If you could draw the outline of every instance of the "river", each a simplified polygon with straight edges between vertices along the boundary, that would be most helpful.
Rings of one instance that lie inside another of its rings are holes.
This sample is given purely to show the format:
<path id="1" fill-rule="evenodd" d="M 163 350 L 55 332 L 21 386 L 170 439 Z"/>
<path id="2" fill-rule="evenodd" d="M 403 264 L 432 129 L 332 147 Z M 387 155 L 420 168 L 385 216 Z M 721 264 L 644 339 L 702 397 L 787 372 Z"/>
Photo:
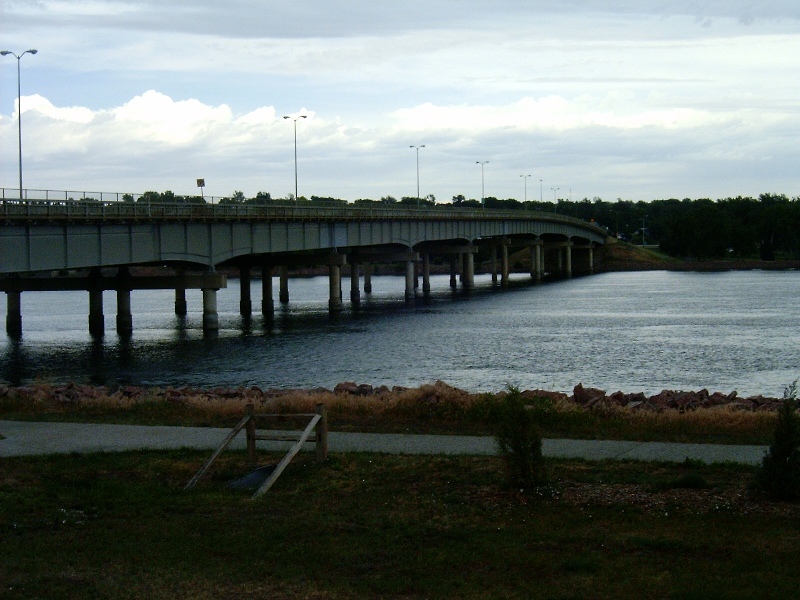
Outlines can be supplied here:
<path id="1" fill-rule="evenodd" d="M 488 276 L 476 276 L 476 290 L 469 294 L 451 292 L 448 276 L 432 276 L 432 300 L 407 306 L 403 300 L 404 278 L 388 276 L 373 277 L 373 292 L 355 312 L 345 299 L 345 311 L 332 318 L 327 313 L 328 280 L 324 277 L 290 280 L 290 304 L 277 303 L 274 323 L 266 326 L 259 314 L 246 323 L 238 313 L 239 292 L 237 279 L 219 293 L 220 331 L 216 337 L 203 337 L 201 292 L 188 290 L 189 314 L 185 319 L 174 316 L 172 291 L 133 291 L 131 298 L 135 334 L 128 340 L 120 340 L 114 329 L 115 293 L 105 293 L 106 336 L 98 342 L 87 334 L 88 295 L 84 292 L 44 292 L 22 294 L 23 338 L 15 342 L 0 332 L 0 384 L 21 385 L 37 381 L 208 387 L 254 385 L 264 388 L 329 388 L 342 381 L 387 385 L 415 386 L 438 379 L 471 391 L 497 391 L 507 386 L 569 391 L 578 383 L 611 391 L 657 393 L 663 389 L 737 391 L 742 395 L 781 396 L 784 387 L 800 376 L 800 271 L 753 271 L 702 273 L 657 271 L 601 274 L 534 286 L 527 275 L 514 275 L 509 291 L 493 290 Z M 253 307 L 260 307 L 260 282 L 253 281 Z"/>

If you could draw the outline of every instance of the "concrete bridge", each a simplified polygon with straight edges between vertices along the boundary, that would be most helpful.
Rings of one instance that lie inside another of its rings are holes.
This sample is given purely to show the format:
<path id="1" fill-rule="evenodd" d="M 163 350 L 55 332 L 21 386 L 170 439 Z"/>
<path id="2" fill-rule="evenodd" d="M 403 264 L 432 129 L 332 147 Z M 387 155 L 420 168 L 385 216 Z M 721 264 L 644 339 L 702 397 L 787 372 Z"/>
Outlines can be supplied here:
<path id="1" fill-rule="evenodd" d="M 540 282 L 545 273 L 565 276 L 594 272 L 595 250 L 605 243 L 606 232 L 593 224 L 551 213 L 470 209 L 342 206 L 338 207 L 279 207 L 236 204 L 216 205 L 187 203 L 159 204 L 145 202 L 37 200 L 0 200 L 0 290 L 7 294 L 6 329 L 12 338 L 22 334 L 21 293 L 29 291 L 82 289 L 89 293 L 89 330 L 95 337 L 104 335 L 102 291 L 117 291 L 117 331 L 121 336 L 132 333 L 131 289 L 176 289 L 175 312 L 186 314 L 185 289 L 202 289 L 204 331 L 218 329 L 216 294 L 227 282 L 220 270 L 238 269 L 241 285 L 240 309 L 243 315 L 251 315 L 251 272 L 259 269 L 263 288 L 262 314 L 273 317 L 272 282 L 275 269 L 279 274 L 280 302 L 289 302 L 288 273 L 294 267 L 327 266 L 330 282 L 329 310 L 342 310 L 342 268 L 349 265 L 351 304 L 359 305 L 362 275 L 364 293 L 371 293 L 372 264 L 404 263 L 406 276 L 405 296 L 410 302 L 416 295 L 421 274 L 423 296 L 430 293 L 431 260 L 449 263 L 451 287 L 457 287 L 459 278 L 465 290 L 474 287 L 475 258 L 478 253 L 490 264 L 494 284 L 508 285 L 510 250 L 524 248 L 530 251 L 531 277 Z M 136 275 L 136 267 L 145 266 L 163 268 L 164 275 Z"/>

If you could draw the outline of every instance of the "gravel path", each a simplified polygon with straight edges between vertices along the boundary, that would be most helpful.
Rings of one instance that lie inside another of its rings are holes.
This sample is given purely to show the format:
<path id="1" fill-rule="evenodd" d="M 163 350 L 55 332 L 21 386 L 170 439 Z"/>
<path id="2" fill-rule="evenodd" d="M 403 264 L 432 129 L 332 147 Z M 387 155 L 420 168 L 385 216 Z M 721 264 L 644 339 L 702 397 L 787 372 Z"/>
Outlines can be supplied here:
<path id="1" fill-rule="evenodd" d="M 25 422 L 0 420 L 0 453 L 2 457 L 64 453 L 110 452 L 141 449 L 195 448 L 214 450 L 231 430 L 221 428 Z M 666 462 L 681 462 L 688 458 L 708 463 L 729 462 L 753 465 L 759 464 L 766 450 L 765 446 L 741 445 L 686 444 L 651 442 L 547 439 L 543 441 L 543 454 L 548 457 L 581 458 L 590 460 L 619 459 Z M 419 435 L 329 432 L 329 452 L 374 452 L 396 454 L 433 454 L 490 455 L 496 452 L 494 438 L 486 436 Z M 288 450 L 290 443 L 259 441 L 259 448 L 274 450 Z M 229 447 L 245 448 L 244 433 L 240 433 Z"/>

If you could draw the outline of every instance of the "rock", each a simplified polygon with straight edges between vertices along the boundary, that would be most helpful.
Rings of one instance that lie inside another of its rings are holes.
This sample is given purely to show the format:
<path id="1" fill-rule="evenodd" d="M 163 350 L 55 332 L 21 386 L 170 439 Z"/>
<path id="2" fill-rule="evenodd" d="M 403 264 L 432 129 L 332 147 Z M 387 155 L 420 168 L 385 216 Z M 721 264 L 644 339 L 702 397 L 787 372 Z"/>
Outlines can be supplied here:
<path id="1" fill-rule="evenodd" d="M 573 395 L 575 402 L 586 407 L 590 407 L 605 399 L 606 395 L 605 391 L 594 388 L 584 388 L 580 382 L 573 390 Z"/>
<path id="2" fill-rule="evenodd" d="M 341 382 L 334 387 L 334 393 L 342 393 L 354 395 L 359 395 L 359 386 L 354 382 Z"/>

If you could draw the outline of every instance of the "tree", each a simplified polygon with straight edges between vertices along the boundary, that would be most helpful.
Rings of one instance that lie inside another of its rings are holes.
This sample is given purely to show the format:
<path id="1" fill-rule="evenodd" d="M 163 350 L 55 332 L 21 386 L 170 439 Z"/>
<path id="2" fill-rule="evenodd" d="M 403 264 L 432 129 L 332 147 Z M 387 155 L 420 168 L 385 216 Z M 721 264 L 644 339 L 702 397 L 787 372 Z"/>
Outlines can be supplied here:
<path id="1" fill-rule="evenodd" d="M 501 401 L 496 414 L 495 437 L 500 455 L 505 459 L 508 484 L 515 488 L 530 489 L 543 483 L 545 479 L 545 471 L 542 450 L 542 439 L 531 412 L 526 408 L 521 393 L 518 389 L 511 387 Z"/>
<path id="2" fill-rule="evenodd" d="M 800 498 L 800 416 L 797 412 L 797 379 L 784 391 L 784 401 L 778 413 L 778 420 L 773 436 L 773 441 L 764 457 L 756 478 L 757 484 L 773 498 L 780 500 L 795 500 Z"/>

